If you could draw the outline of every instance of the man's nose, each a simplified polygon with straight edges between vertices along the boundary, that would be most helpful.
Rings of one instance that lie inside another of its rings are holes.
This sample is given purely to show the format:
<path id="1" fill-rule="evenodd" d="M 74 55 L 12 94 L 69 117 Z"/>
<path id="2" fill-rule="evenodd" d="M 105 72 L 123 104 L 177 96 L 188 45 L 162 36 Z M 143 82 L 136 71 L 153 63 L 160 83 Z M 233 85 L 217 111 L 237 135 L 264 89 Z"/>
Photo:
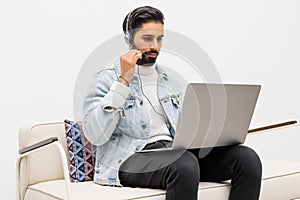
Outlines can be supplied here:
<path id="1" fill-rule="evenodd" d="M 150 48 L 153 49 L 158 49 L 159 48 L 158 41 L 157 40 L 153 40 L 150 45 Z"/>

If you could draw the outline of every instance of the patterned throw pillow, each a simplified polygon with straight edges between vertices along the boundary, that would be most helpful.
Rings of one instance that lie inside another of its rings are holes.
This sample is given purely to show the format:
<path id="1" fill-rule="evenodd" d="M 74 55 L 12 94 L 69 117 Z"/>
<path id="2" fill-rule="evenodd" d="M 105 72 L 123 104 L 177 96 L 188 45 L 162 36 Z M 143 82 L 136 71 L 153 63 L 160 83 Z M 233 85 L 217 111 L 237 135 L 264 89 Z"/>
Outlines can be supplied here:
<path id="1" fill-rule="evenodd" d="M 96 146 L 92 145 L 84 136 L 82 128 L 81 123 L 76 122 L 65 119 L 67 120 L 64 121 L 66 137 L 67 143 L 69 164 L 69 170 L 71 182 L 80 182 L 89 181 L 93 180 L 95 159 Z"/>

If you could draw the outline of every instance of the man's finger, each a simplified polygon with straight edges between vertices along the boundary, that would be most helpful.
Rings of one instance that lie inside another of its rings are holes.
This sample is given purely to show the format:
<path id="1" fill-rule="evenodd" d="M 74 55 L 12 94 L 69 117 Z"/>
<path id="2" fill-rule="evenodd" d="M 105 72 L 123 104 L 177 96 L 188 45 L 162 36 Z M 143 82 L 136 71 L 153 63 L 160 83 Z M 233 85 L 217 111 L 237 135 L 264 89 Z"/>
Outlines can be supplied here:
<path id="1" fill-rule="evenodd" d="M 142 57 L 142 52 L 139 50 L 137 51 L 131 55 L 131 59 L 134 60 L 141 59 Z"/>

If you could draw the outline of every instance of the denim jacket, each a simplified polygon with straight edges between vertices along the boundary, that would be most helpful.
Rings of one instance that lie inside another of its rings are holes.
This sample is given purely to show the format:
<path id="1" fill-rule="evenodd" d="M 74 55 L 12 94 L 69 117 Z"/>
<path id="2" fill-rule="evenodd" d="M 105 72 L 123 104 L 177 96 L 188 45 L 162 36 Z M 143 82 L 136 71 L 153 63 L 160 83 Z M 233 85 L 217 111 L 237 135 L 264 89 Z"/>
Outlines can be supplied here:
<path id="1" fill-rule="evenodd" d="M 97 146 L 95 167 L 94 182 L 103 185 L 108 185 L 121 186 L 118 174 L 119 167 L 126 159 L 137 151 L 144 148 L 149 138 L 150 128 L 150 119 L 146 111 L 145 105 L 141 103 L 142 95 L 140 88 L 140 84 L 137 76 L 135 74 L 129 86 L 130 93 L 122 107 L 115 108 L 112 103 L 112 98 L 110 94 L 110 89 L 114 81 L 117 81 L 120 74 L 120 64 L 116 63 L 111 66 L 101 71 L 96 74 L 97 84 L 90 88 L 83 102 L 83 128 L 86 138 L 93 144 Z M 158 97 L 169 123 L 168 125 L 172 138 L 174 136 L 176 129 L 180 106 L 179 102 L 179 98 L 181 94 L 175 81 L 164 72 L 161 66 L 157 64 L 156 69 L 158 73 L 157 88 Z"/>

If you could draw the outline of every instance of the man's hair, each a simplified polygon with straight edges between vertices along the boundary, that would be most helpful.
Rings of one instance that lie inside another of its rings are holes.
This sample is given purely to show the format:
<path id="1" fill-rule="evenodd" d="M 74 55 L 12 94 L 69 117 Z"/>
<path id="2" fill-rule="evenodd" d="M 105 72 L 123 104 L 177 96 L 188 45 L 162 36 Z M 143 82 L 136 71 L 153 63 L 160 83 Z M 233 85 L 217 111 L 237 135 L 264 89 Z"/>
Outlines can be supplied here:
<path id="1" fill-rule="evenodd" d="M 128 39 L 131 40 L 132 40 L 136 31 L 135 32 L 133 29 L 141 28 L 143 23 L 146 23 L 152 21 L 159 22 L 163 24 L 164 24 L 164 17 L 162 12 L 156 8 L 149 6 L 144 6 L 136 8 L 127 14 L 123 22 L 123 32 L 126 34 L 124 35 L 129 34 L 129 33 L 126 33 L 127 31 L 130 32 L 130 38 Z M 133 30 L 133 31 L 131 31 L 129 30 Z M 128 41 L 131 42 L 133 41 Z"/>

